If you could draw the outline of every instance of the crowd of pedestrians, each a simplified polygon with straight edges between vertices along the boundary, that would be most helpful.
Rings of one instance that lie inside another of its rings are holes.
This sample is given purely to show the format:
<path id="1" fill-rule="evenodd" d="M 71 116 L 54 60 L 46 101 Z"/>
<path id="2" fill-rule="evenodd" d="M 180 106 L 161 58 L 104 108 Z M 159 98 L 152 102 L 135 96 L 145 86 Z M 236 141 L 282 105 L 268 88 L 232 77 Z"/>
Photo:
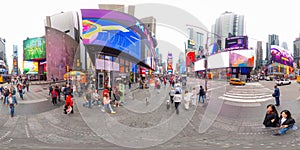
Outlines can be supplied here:
<path id="1" fill-rule="evenodd" d="M 7 109 L 9 106 L 10 112 L 10 116 L 13 117 L 14 117 L 15 111 L 15 105 L 19 104 L 18 103 L 17 97 L 18 97 L 22 100 L 24 100 L 25 91 L 29 92 L 29 80 L 25 78 L 19 77 L 15 77 L 17 78 L 12 78 L 8 85 L 0 87 L 0 94 L 1 100 L 2 100 L 4 105 L 6 105 Z M 17 96 L 17 91 L 18 93 L 19 96 Z"/>

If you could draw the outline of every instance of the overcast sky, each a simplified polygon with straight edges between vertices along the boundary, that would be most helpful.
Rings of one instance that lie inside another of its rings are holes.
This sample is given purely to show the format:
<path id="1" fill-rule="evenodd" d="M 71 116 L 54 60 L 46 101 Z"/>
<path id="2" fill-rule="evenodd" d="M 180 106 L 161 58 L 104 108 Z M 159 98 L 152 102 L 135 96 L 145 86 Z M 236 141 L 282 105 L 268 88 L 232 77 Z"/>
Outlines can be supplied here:
<path id="1" fill-rule="evenodd" d="M 163 0 L 101 0 L 32 0 L 10 0 L 8 1 L 3 1 L 0 6 L 1 19 L 0 28 L 0 37 L 6 39 L 6 45 L 7 55 L 10 67 L 12 64 L 12 54 L 13 44 L 18 45 L 19 55 L 19 62 L 22 58 L 22 43 L 24 39 L 43 36 L 45 34 L 44 21 L 46 16 L 50 16 L 63 11 L 79 11 L 79 9 L 84 8 L 96 9 L 100 3 L 110 3 L 130 5 L 139 5 L 147 3 L 158 3 L 177 7 L 188 12 L 196 17 L 200 21 L 210 30 L 211 26 L 220 15 L 222 12 L 229 11 L 245 16 L 246 32 L 250 39 L 250 45 L 254 45 L 258 39 L 266 43 L 269 34 L 275 34 L 279 35 L 280 44 L 284 41 L 288 43 L 288 47 L 291 52 L 293 45 L 293 41 L 297 37 L 299 37 L 300 30 L 299 9 L 299 3 L 295 0 L 284 1 L 280 0 L 207 0 Z M 158 25 L 157 34 L 158 40 L 166 40 L 174 44 L 181 49 L 184 50 L 184 42 L 183 44 L 184 35 L 178 36 L 173 36 L 181 33 L 168 34 L 171 32 L 177 32 L 173 30 L 162 30 Z M 175 18 L 176 16 L 169 16 Z M 161 12 L 163 15 L 165 12 Z"/>

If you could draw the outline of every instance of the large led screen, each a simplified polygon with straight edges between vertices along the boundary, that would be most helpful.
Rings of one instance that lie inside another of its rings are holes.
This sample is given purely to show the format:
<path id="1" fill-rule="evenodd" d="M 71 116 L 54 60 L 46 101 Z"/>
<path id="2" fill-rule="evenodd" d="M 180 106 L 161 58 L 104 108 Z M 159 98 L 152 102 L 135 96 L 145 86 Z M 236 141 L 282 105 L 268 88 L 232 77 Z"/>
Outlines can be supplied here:
<path id="1" fill-rule="evenodd" d="M 231 51 L 229 52 L 230 62 L 230 67 L 253 67 L 254 65 L 254 50 L 233 50 L 235 51 Z"/>
<path id="2" fill-rule="evenodd" d="M 225 49 L 228 50 L 235 50 L 244 49 L 248 49 L 248 37 L 246 36 L 236 36 L 238 37 L 234 37 L 226 38 L 225 43 Z"/>
<path id="3" fill-rule="evenodd" d="M 42 38 L 34 38 L 28 39 L 23 41 L 24 59 L 24 61 L 33 60 L 41 60 L 46 58 L 46 49 L 45 38 L 41 37 Z"/>
<path id="4" fill-rule="evenodd" d="M 271 51 L 270 49 L 271 55 L 271 61 L 274 62 L 275 62 L 286 65 L 293 67 L 293 60 L 294 62 L 292 54 L 287 50 L 286 50 L 283 48 L 279 46 L 273 45 L 271 45 Z"/>
<path id="5" fill-rule="evenodd" d="M 139 35 L 130 29 L 130 28 L 116 22 L 109 20 L 100 19 L 88 18 L 83 18 L 82 22 L 83 26 L 83 43 L 86 44 L 90 44 L 101 45 L 113 48 L 126 53 L 140 60 L 141 58 L 141 39 Z"/>
<path id="6" fill-rule="evenodd" d="M 210 55 L 207 59 L 207 61 L 208 65 L 207 63 L 209 69 L 224 68 L 229 67 L 229 52 L 223 52 L 219 53 L 216 54 L 212 55 Z"/>
<path id="7" fill-rule="evenodd" d="M 27 74 L 38 74 L 38 62 L 30 61 L 24 61 L 24 64 L 23 69 L 26 75 Z"/>

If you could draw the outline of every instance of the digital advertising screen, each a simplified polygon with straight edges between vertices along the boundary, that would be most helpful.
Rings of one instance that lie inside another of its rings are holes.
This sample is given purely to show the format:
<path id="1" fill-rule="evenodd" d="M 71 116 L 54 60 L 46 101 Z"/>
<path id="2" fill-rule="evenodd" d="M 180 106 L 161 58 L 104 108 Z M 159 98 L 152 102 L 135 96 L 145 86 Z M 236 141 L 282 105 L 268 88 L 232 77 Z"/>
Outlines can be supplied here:
<path id="1" fill-rule="evenodd" d="M 286 50 L 283 48 L 279 46 L 273 45 L 271 45 L 271 51 L 270 49 L 271 56 L 271 60 L 273 63 L 276 62 L 281 64 L 286 65 L 293 67 L 293 64 L 294 60 L 292 54 L 287 50 Z"/>
<path id="2" fill-rule="evenodd" d="M 24 61 L 24 64 L 23 69 L 25 74 L 38 74 L 38 64 L 40 64 L 36 61 L 37 62 L 33 61 Z"/>
<path id="3" fill-rule="evenodd" d="M 254 67 L 254 50 L 233 50 L 235 51 L 230 51 L 229 54 L 229 58 L 230 62 L 229 60 L 230 67 Z"/>
<path id="4" fill-rule="evenodd" d="M 225 50 L 235 50 L 244 49 L 248 49 L 248 37 L 246 36 L 236 36 L 238 37 L 234 37 L 226 38 L 225 41 Z"/>
<path id="5" fill-rule="evenodd" d="M 102 19 L 88 18 L 83 18 L 82 22 L 83 26 L 83 43 L 86 44 L 102 45 L 104 46 L 113 48 L 125 53 L 126 53 L 140 60 L 141 58 L 141 37 L 130 28 L 116 22 L 109 20 Z"/>
<path id="6" fill-rule="evenodd" d="M 46 49 L 45 38 L 41 37 L 37 38 L 33 38 L 29 39 L 23 41 L 23 46 L 24 54 L 23 52 L 24 61 L 33 60 L 42 60 L 46 58 Z"/>
<path id="7" fill-rule="evenodd" d="M 219 53 L 216 54 L 212 55 L 211 55 L 207 58 L 207 62 L 208 68 L 213 69 L 220 68 L 224 68 L 229 67 L 229 52 L 223 52 Z"/>

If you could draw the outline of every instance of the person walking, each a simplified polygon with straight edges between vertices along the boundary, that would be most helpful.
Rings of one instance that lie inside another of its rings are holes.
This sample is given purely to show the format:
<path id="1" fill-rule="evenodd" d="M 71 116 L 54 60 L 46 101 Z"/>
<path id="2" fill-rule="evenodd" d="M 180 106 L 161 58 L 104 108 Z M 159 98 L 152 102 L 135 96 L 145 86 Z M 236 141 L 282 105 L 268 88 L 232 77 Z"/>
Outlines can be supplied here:
<path id="1" fill-rule="evenodd" d="M 85 96 L 84 97 L 85 103 L 82 105 L 86 107 L 92 108 L 91 104 L 92 106 L 91 93 L 91 89 L 88 89 L 86 92 Z"/>
<path id="2" fill-rule="evenodd" d="M 275 104 L 276 102 L 275 106 L 280 106 L 280 91 L 278 87 L 277 86 L 276 84 L 274 87 L 274 94 L 273 92 L 272 96 L 275 97 Z"/>
<path id="3" fill-rule="evenodd" d="M 197 96 L 197 93 L 195 89 L 195 87 L 194 87 L 191 92 L 191 101 L 193 106 L 196 106 L 197 104 L 197 98 L 196 100 Z"/>
<path id="4" fill-rule="evenodd" d="M 24 100 L 23 95 L 23 85 L 20 83 L 18 83 L 17 86 L 18 91 L 21 99 Z"/>
<path id="5" fill-rule="evenodd" d="M 176 91 L 175 94 L 174 98 L 173 98 L 175 105 L 176 114 L 179 114 L 179 109 L 178 108 L 182 100 L 182 96 L 180 92 L 178 91 Z"/>
<path id="6" fill-rule="evenodd" d="M 183 97 L 184 101 L 184 105 L 186 110 L 189 110 L 189 107 L 191 99 L 191 93 L 188 92 L 188 90 L 185 90 L 184 99 Z"/>
<path id="7" fill-rule="evenodd" d="M 173 100 L 173 99 L 175 95 L 175 91 L 173 87 L 171 87 L 171 91 L 170 89 L 169 94 L 171 103 L 172 105 L 174 101 Z"/>
<path id="8" fill-rule="evenodd" d="M 104 106 L 102 109 L 103 112 L 105 112 L 105 109 L 108 108 L 109 108 L 111 113 L 113 114 L 116 113 L 112 108 L 110 104 L 111 100 L 109 97 L 109 93 L 106 93 L 103 98 L 103 102 Z"/>
<path id="9" fill-rule="evenodd" d="M 53 85 L 51 93 L 52 101 L 53 105 L 56 105 L 57 104 L 58 92 L 56 91 L 54 86 Z"/>
<path id="10" fill-rule="evenodd" d="M 200 86 L 199 93 L 198 92 L 199 98 L 198 99 L 198 103 L 200 103 L 200 99 L 202 98 L 202 101 L 204 104 L 205 100 L 206 97 L 205 96 L 206 94 L 202 86 Z"/>
<path id="11" fill-rule="evenodd" d="M 263 120 L 263 124 L 266 128 L 269 127 L 279 127 L 279 118 L 278 113 L 275 106 L 276 105 L 270 104 L 268 105 L 267 106 L 267 110 L 264 121 Z"/>
<path id="12" fill-rule="evenodd" d="M 92 95 L 92 104 L 94 104 L 96 102 L 99 107 L 101 106 L 100 103 L 100 97 L 98 93 L 98 91 L 99 90 L 95 89 Z"/>
<path id="13" fill-rule="evenodd" d="M 283 135 L 287 133 L 286 132 L 294 127 L 295 121 L 292 117 L 290 111 L 286 110 L 283 110 L 281 113 L 280 120 L 279 118 L 280 122 L 280 131 L 279 129 L 278 133 L 272 134 L 275 136 Z"/>
<path id="14" fill-rule="evenodd" d="M 10 92 L 8 97 L 7 98 L 7 106 L 11 107 L 10 108 L 10 112 L 11 118 L 14 117 L 14 111 L 15 105 L 14 107 L 15 103 L 17 106 L 17 102 L 13 97 L 11 92 Z"/>
<path id="15" fill-rule="evenodd" d="M 27 78 L 26 85 L 27 92 L 29 92 L 29 80 Z"/>

